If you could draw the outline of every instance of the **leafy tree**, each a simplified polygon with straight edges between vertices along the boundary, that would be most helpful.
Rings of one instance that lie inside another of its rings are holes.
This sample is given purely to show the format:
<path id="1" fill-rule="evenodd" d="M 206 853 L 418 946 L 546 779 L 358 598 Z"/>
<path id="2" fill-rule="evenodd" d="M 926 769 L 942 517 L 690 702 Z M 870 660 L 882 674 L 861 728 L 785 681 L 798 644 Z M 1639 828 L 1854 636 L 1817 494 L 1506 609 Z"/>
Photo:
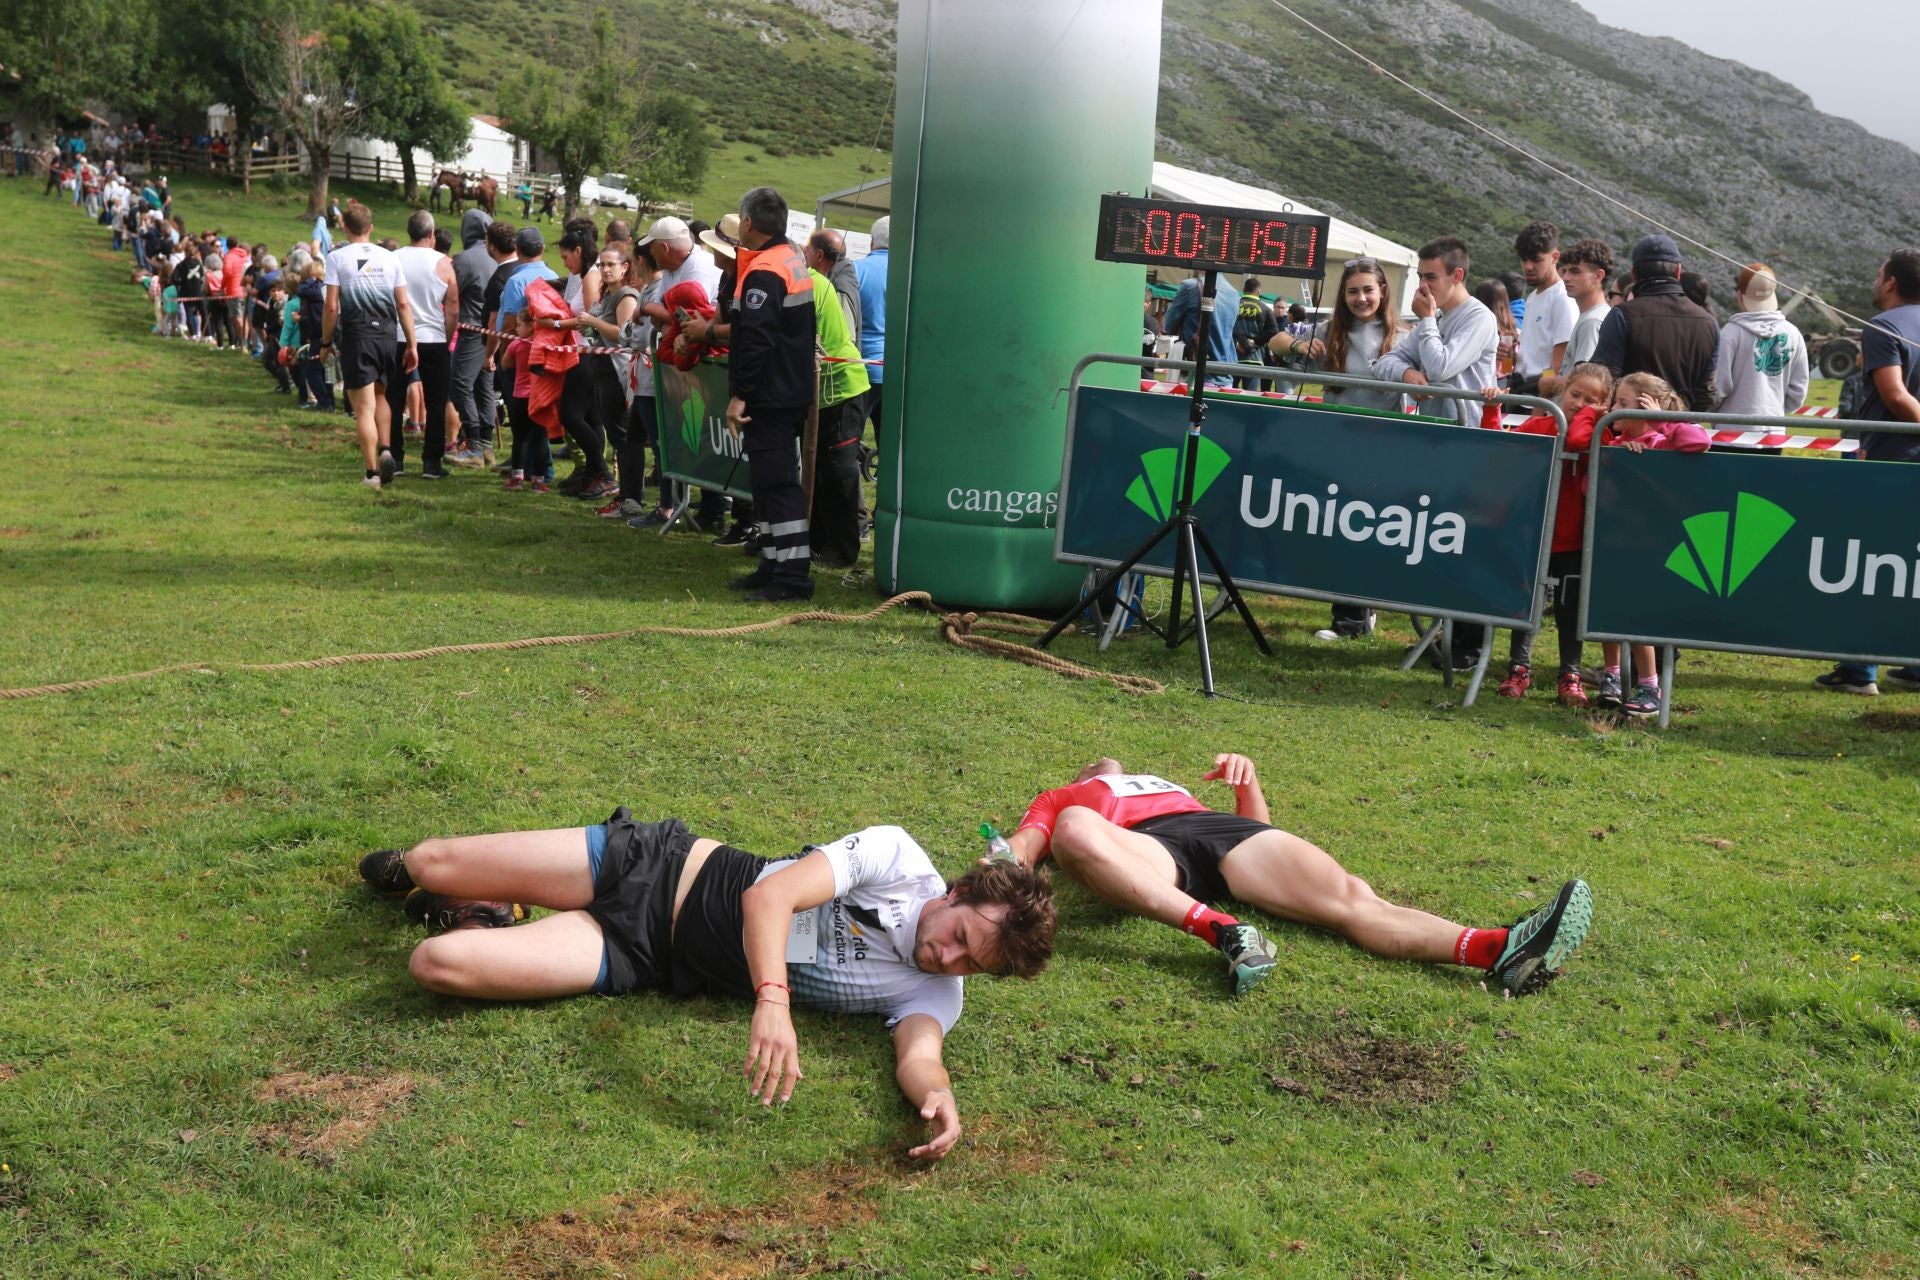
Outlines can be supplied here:
<path id="1" fill-rule="evenodd" d="M 405 196 L 410 202 L 420 198 L 414 151 L 418 147 L 438 159 L 449 159 L 464 152 L 471 131 L 468 114 L 441 80 L 416 13 L 384 4 L 353 4 L 337 10 L 328 24 L 330 33 L 343 43 L 365 110 L 359 126 L 363 133 L 392 143 L 400 150 Z"/>
<path id="2" fill-rule="evenodd" d="M 152 0 L 0 0 L 0 64 L 18 75 L 17 87 L 24 115 L 53 126 L 74 119 L 87 106 L 98 103 L 136 112 L 153 105 L 159 80 L 152 58 L 156 18 Z"/>
<path id="3" fill-rule="evenodd" d="M 500 112 L 507 128 L 539 149 L 560 172 L 566 217 L 574 213 L 582 180 L 590 174 L 611 170 L 628 172 L 639 185 L 661 192 L 691 190 L 705 171 L 708 140 L 693 104 L 672 95 L 649 95 L 645 81 L 633 78 L 632 67 L 645 64 L 635 51 L 618 44 L 610 16 L 602 9 L 594 14 L 581 47 L 527 67 L 504 87 Z M 570 69 L 556 72 L 556 64 Z"/>
<path id="4" fill-rule="evenodd" d="M 277 57 L 276 34 L 282 23 L 316 21 L 312 0 L 165 0 L 167 7 L 161 40 L 179 88 L 168 99 L 203 104 L 218 100 L 232 108 L 241 145 L 236 148 L 243 191 L 251 191 L 251 141 L 254 128 L 272 115 L 259 87 Z"/>
<path id="5" fill-rule="evenodd" d="M 310 186 L 307 216 L 318 216 L 327 204 L 331 161 L 336 148 L 356 126 L 365 111 L 365 99 L 357 91 L 355 74 L 343 41 L 313 27 L 291 12 L 270 26 L 269 57 L 258 67 L 249 67 L 249 84 L 259 101 L 297 138 L 308 153 Z"/>

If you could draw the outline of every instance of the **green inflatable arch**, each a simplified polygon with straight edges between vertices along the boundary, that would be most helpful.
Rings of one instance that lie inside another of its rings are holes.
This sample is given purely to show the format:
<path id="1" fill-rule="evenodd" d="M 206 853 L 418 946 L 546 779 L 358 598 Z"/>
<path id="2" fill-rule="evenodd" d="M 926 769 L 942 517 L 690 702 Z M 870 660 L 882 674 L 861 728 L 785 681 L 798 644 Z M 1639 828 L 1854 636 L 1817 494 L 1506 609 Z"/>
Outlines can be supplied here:
<path id="1" fill-rule="evenodd" d="M 1161 23 L 1160 0 L 902 0 L 899 9 L 897 96 L 884 410 L 874 556 L 882 591 L 926 590 L 945 603 L 1042 610 L 1072 604 L 1083 570 L 1053 561 L 1069 374 L 1082 355 L 1139 350 L 1145 269 L 1093 260 L 1099 195 L 1115 189 L 1143 193 L 1151 176 Z M 1113 370 L 1108 385 L 1126 385 L 1131 371 Z"/>

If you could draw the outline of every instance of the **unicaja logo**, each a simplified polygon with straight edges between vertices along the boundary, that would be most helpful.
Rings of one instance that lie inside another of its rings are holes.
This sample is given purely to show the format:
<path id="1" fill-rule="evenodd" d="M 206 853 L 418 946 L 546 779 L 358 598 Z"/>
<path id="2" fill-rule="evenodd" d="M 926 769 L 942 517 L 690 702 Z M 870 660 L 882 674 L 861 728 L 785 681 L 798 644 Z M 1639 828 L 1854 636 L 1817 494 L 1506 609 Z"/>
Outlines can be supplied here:
<path id="1" fill-rule="evenodd" d="M 1148 451 L 1139 457 L 1139 472 L 1125 491 L 1126 499 L 1155 521 L 1167 519 L 1176 509 L 1179 496 L 1179 471 L 1183 452 L 1181 448 L 1168 447 Z M 1230 463 L 1230 455 L 1210 439 L 1202 437 L 1199 442 L 1194 478 L 1194 502 L 1198 502 Z"/>
<path id="2" fill-rule="evenodd" d="M 687 378 L 687 395 L 682 407 L 681 436 L 690 454 L 698 455 L 699 441 L 706 410 L 704 399 L 695 380 Z"/>
<path id="3" fill-rule="evenodd" d="M 1730 597 L 1772 552 L 1796 522 L 1795 517 L 1776 504 L 1757 495 L 1739 491 L 1732 511 L 1703 512 L 1681 522 L 1687 536 L 1666 559 L 1665 567 L 1701 591 L 1721 598 Z"/>

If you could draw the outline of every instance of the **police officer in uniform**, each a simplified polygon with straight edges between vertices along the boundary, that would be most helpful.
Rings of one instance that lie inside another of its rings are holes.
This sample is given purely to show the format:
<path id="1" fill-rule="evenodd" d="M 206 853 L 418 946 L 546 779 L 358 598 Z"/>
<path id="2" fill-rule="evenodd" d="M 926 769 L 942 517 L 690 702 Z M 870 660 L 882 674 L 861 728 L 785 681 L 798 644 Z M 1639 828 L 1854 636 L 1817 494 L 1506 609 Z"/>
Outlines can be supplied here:
<path id="1" fill-rule="evenodd" d="M 802 251 L 787 240 L 788 206 L 770 186 L 747 191 L 740 203 L 741 230 L 729 366 L 730 400 L 726 416 L 731 429 L 742 435 L 753 499 L 763 534 L 757 569 L 729 584 L 754 601 L 807 600 L 813 596 L 808 508 L 800 480 L 799 446 L 816 390 L 814 288 Z"/>

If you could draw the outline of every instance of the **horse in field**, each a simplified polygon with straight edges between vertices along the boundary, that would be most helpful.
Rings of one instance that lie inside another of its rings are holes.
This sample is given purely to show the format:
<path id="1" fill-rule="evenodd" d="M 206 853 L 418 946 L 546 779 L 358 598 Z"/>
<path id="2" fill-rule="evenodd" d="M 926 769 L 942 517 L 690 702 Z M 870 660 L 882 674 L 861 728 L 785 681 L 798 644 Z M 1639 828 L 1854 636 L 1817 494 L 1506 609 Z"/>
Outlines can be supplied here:
<path id="1" fill-rule="evenodd" d="M 446 187 L 451 195 L 451 212 L 458 214 L 461 210 L 463 201 L 478 202 L 491 216 L 494 212 L 498 188 L 497 180 L 489 176 L 473 177 L 453 169 L 441 169 L 433 184 L 435 188 Z"/>

